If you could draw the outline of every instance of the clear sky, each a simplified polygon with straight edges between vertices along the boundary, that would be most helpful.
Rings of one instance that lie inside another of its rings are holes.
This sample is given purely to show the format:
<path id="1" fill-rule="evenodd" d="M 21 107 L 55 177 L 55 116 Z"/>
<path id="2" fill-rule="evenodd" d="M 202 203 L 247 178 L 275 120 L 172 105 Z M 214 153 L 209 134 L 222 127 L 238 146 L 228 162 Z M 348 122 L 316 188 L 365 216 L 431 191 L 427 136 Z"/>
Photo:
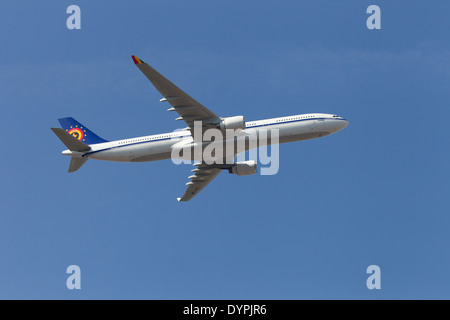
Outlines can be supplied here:
<path id="1" fill-rule="evenodd" d="M 0 5 L 0 129 L 3 139 L 0 213 L 0 299 L 430 299 L 449 299 L 450 267 L 449 139 L 448 122 L 450 99 L 450 1 L 323 0 L 319 1 L 21 1 L 3 0 Z M 280 169 L 277 175 L 240 177 L 223 172 L 191 202 L 179 203 L 175 199 L 183 194 L 191 167 L 166 161 L 132 164 L 89 160 L 78 172 L 67 174 L 69 159 L 60 154 L 66 148 L 48 128 L 58 126 L 57 118 L 72 116 L 105 139 L 111 140 L 172 131 L 183 126 L 160 100 L 161 96 L 133 64 L 132 53 L 143 59 L 204 105 L 221 116 L 243 115 L 250 120 L 314 112 L 336 113 L 350 120 L 349 126 L 337 134 L 320 139 L 280 145 Z M 81 269 L 81 290 L 66 289 L 66 267 L 77 264 Z M 381 7 L 381 30 L 368 30 L 366 8 L 373 3 Z M 81 30 L 66 29 L 67 9 L 72 3 L 81 7 Z M 369 290 L 366 286 L 368 265 L 381 267 L 381 290 Z"/>

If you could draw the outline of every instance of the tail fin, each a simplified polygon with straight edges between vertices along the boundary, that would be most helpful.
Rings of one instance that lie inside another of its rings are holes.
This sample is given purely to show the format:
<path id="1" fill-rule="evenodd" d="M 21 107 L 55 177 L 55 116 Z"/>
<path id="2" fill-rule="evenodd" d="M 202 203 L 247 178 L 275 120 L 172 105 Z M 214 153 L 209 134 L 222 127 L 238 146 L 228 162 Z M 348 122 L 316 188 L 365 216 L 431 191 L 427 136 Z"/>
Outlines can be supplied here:
<path id="1" fill-rule="evenodd" d="M 58 119 L 62 128 L 70 134 L 81 142 L 83 142 L 89 145 L 94 144 L 108 142 L 107 140 L 101 138 L 87 128 L 83 125 L 71 117 L 64 118 Z"/>

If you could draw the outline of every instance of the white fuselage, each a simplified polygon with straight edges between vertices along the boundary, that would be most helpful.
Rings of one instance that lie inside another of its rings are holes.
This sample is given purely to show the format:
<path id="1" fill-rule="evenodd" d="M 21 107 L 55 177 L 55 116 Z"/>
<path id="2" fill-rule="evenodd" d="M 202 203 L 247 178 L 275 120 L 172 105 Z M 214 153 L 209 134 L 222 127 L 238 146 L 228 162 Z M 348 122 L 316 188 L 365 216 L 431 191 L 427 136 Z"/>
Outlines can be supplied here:
<path id="1" fill-rule="evenodd" d="M 173 132 L 139 137 L 90 145 L 91 150 L 84 152 L 74 152 L 67 150 L 63 151 L 63 155 L 77 156 L 100 160 L 126 162 L 142 162 L 169 159 L 173 157 L 173 147 L 182 145 L 187 146 L 194 144 L 194 141 L 190 131 L 175 131 Z M 264 141 L 260 142 L 261 131 L 267 131 L 273 129 L 278 130 L 279 136 L 279 143 L 307 140 L 322 137 L 336 132 L 347 126 L 348 121 L 338 116 L 330 114 L 314 113 L 309 114 L 305 114 L 247 122 L 244 130 L 240 133 L 244 135 L 256 135 L 258 138 L 258 146 L 264 145 Z M 194 161 L 197 156 L 193 152 L 191 156 Z M 203 142 L 203 148 L 211 142 Z"/>

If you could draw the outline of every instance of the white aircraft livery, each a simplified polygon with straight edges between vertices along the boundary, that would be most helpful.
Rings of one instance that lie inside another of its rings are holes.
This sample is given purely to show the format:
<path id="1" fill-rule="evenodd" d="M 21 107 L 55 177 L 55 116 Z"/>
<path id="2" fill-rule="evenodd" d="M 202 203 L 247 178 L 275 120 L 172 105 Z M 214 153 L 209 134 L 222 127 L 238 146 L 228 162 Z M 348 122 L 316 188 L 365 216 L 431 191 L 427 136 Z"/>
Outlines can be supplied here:
<path id="1" fill-rule="evenodd" d="M 185 192 L 177 201 L 189 201 L 211 182 L 221 171 L 226 170 L 233 174 L 242 175 L 248 175 L 257 173 L 257 164 L 255 160 L 243 161 L 234 161 L 237 154 L 266 145 L 313 139 L 326 136 L 345 128 L 348 124 L 347 120 L 337 115 L 320 113 L 311 113 L 247 122 L 243 116 L 220 117 L 195 100 L 168 80 L 149 65 L 133 55 L 132 59 L 139 69 L 162 95 L 161 102 L 167 102 L 172 106 L 167 110 L 177 112 L 179 116 L 176 120 L 183 120 L 188 125 L 184 130 L 114 141 L 109 141 L 101 138 L 71 117 L 58 119 L 62 128 L 50 128 L 69 150 L 62 151 L 62 155 L 71 156 L 69 172 L 77 171 L 89 159 L 125 162 L 142 162 L 169 159 L 179 159 L 196 161 Z M 208 158 L 203 154 L 214 143 L 217 147 L 221 145 L 227 145 L 226 150 L 222 153 L 215 147 L 215 153 Z M 212 139 L 204 139 L 209 129 L 214 133 L 223 133 L 222 140 Z M 246 137 L 255 140 L 254 145 L 248 142 L 239 148 L 239 139 Z M 227 135 L 230 131 L 234 132 L 232 136 Z M 230 150 L 227 144 L 232 142 Z"/>

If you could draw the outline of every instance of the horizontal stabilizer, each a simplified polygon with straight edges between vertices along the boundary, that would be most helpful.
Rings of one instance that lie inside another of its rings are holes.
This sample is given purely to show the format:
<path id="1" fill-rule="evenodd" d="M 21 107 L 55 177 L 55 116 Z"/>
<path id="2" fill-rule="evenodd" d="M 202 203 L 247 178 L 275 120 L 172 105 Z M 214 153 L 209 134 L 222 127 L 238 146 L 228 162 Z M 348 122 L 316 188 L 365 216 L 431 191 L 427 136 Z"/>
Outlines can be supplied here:
<path id="1" fill-rule="evenodd" d="M 64 130 L 60 128 L 50 128 L 66 146 L 69 150 L 82 152 L 83 151 L 87 151 L 91 149 L 88 145 L 79 140 Z"/>
<path id="2" fill-rule="evenodd" d="M 73 157 L 72 156 L 68 171 L 69 173 L 74 172 L 81 168 L 81 166 L 89 159 L 85 158 Z"/>

